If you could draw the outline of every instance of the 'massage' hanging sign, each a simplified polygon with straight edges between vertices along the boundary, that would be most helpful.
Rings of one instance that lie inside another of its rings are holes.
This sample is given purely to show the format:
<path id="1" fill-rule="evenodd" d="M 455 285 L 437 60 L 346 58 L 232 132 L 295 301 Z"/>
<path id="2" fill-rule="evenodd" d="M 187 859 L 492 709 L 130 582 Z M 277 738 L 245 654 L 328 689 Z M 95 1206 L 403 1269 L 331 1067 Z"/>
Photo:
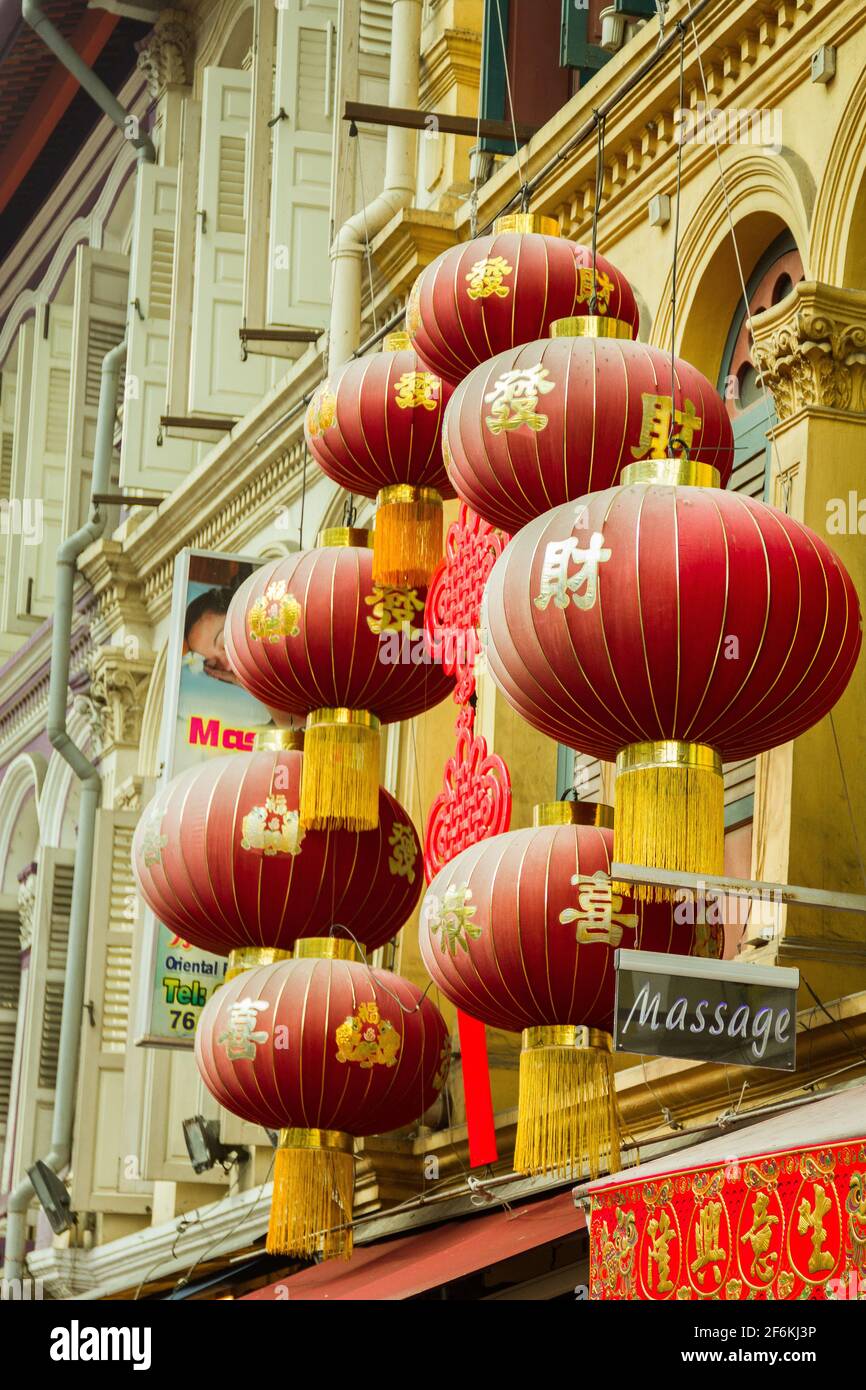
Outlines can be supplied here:
<path id="1" fill-rule="evenodd" d="M 619 949 L 615 954 L 616 986 L 614 1049 L 629 1053 L 794 1071 L 796 1067 L 796 1004 L 799 970 Z"/>

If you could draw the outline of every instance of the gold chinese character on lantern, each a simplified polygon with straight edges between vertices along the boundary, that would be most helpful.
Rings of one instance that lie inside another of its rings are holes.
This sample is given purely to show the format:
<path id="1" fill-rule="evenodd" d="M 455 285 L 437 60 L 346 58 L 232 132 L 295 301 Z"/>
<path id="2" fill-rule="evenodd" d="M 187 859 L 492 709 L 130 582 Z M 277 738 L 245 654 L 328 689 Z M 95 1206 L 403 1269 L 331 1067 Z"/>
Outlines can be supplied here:
<path id="1" fill-rule="evenodd" d="M 588 303 L 592 300 L 594 288 L 597 309 L 602 314 L 607 312 L 613 287 L 611 280 L 606 273 L 597 271 L 593 282 L 593 267 L 580 267 L 578 271 L 578 285 L 577 302 L 582 303 Z"/>
<path id="2" fill-rule="evenodd" d="M 721 1272 L 717 1264 L 726 1258 L 726 1252 L 719 1243 L 722 1209 L 722 1204 L 718 1201 L 711 1201 L 701 1208 L 694 1229 L 695 1236 L 696 1256 L 689 1267 L 696 1276 L 699 1284 L 703 1284 L 706 1267 L 713 1266 L 716 1284 L 721 1283 Z"/>
<path id="3" fill-rule="evenodd" d="M 415 589 L 407 590 L 374 586 L 371 594 L 366 596 L 365 603 L 371 606 L 371 613 L 367 618 L 368 628 L 375 634 L 380 635 L 387 631 L 402 631 L 408 628 L 408 635 L 412 638 L 420 636 L 422 629 L 414 625 L 414 616 L 424 611 L 424 601 L 419 598 Z"/>
<path id="4" fill-rule="evenodd" d="M 571 536 L 560 542 L 552 542 L 547 545 L 542 570 L 540 592 L 533 601 L 536 606 L 544 612 L 553 598 L 555 608 L 567 609 L 571 601 L 582 610 L 593 608 L 597 597 L 599 564 L 610 559 L 611 550 L 603 546 L 603 533 L 596 532 L 591 535 L 588 546 L 584 548 L 576 537 Z M 569 566 L 572 562 L 579 567 L 575 573 L 569 574 Z"/>
<path id="5" fill-rule="evenodd" d="M 257 1045 L 267 1042 L 268 1032 L 256 1028 L 259 1012 L 266 1010 L 269 1006 L 266 1000 L 257 1000 L 247 997 L 234 1003 L 229 1012 L 229 1022 L 228 1029 L 218 1037 L 218 1043 L 225 1046 L 229 1061 L 255 1060 Z"/>
<path id="6" fill-rule="evenodd" d="M 667 1293 L 673 1290 L 673 1283 L 670 1278 L 671 1254 L 669 1248 L 670 1244 L 677 1239 L 677 1230 L 672 1226 L 668 1212 L 663 1210 L 659 1218 L 653 1218 L 648 1222 L 647 1231 L 649 1242 L 647 1269 L 647 1281 L 649 1289 L 652 1290 L 654 1278 L 653 1264 L 657 1267 L 659 1281 L 657 1287 L 658 1293 Z"/>
<path id="7" fill-rule="evenodd" d="M 285 581 L 272 581 L 250 609 L 248 622 L 250 637 L 254 640 L 267 640 L 275 643 L 282 637 L 297 637 L 300 633 L 301 605 L 292 593 L 288 592 Z"/>
<path id="8" fill-rule="evenodd" d="M 336 1058 L 340 1063 L 357 1062 L 361 1069 L 370 1069 L 377 1064 L 392 1068 L 396 1063 L 400 1045 L 400 1036 L 390 1021 L 381 1019 L 379 1008 L 374 1001 L 360 1003 L 355 1014 L 346 1018 L 336 1029 L 335 1037 L 338 1047 Z"/>
<path id="9" fill-rule="evenodd" d="M 436 409 L 440 399 L 441 383 L 440 379 L 432 373 L 421 371 L 411 371 L 402 374 L 395 383 L 394 387 L 397 407 L 404 409 L 419 407 L 431 411 Z"/>
<path id="10" fill-rule="evenodd" d="M 487 298 L 492 295 L 501 298 L 508 297 L 509 287 L 503 284 L 504 277 L 512 272 L 512 266 L 501 256 L 485 257 L 474 263 L 465 277 L 469 285 L 467 293 L 472 300 Z"/>
<path id="11" fill-rule="evenodd" d="M 485 417 L 485 424 L 492 434 L 497 435 L 505 431 L 512 431 L 524 425 L 536 432 L 546 428 L 548 421 L 548 416 L 537 411 L 540 396 L 548 393 L 554 389 L 555 383 L 549 379 L 549 373 L 540 363 L 523 369 L 513 369 L 503 374 L 494 384 L 493 390 L 483 398 L 491 406 L 491 414 Z"/>
<path id="12" fill-rule="evenodd" d="M 388 843 L 393 852 L 388 861 L 389 872 L 393 875 L 407 877 L 411 885 L 415 880 L 415 865 L 417 857 L 417 841 L 409 824 L 396 822 L 393 827 Z"/>
<path id="13" fill-rule="evenodd" d="M 675 429 L 671 431 L 671 398 L 667 396 L 643 393 L 641 397 L 642 405 L 642 421 L 639 442 L 631 447 L 632 457 L 636 460 L 649 456 L 653 458 L 662 458 L 668 456 L 672 432 L 687 448 L 691 447 L 695 432 L 701 427 L 702 419 L 696 415 L 694 402 L 685 400 L 681 409 L 676 409 L 673 413 Z"/>
<path id="14" fill-rule="evenodd" d="M 752 1262 L 751 1273 L 760 1283 L 769 1284 L 773 1280 L 775 1273 L 774 1265 L 778 1259 L 777 1251 L 769 1251 L 773 1233 L 772 1227 L 779 1222 L 779 1217 L 769 1211 L 769 1193 L 765 1191 L 758 1191 L 755 1196 L 752 1212 L 752 1223 L 750 1229 L 741 1236 L 741 1244 L 749 1243 L 752 1248 Z"/>
<path id="15" fill-rule="evenodd" d="M 824 1218 L 833 1205 L 822 1184 L 813 1183 L 814 1206 L 810 1207 L 808 1199 L 804 1198 L 798 1209 L 798 1223 L 797 1230 L 800 1235 L 811 1234 L 812 1251 L 808 1263 L 809 1273 L 816 1273 L 833 1268 L 835 1261 L 832 1254 L 821 1249 L 828 1236 L 824 1228 Z"/>
<path id="16" fill-rule="evenodd" d="M 625 927 L 636 930 L 638 923 L 637 913 L 622 913 L 623 900 L 619 894 L 613 894 L 609 877 L 599 869 L 591 876 L 573 875 L 570 883 L 578 888 L 578 908 L 566 908 L 560 914 L 559 921 L 564 924 L 577 921 L 576 938 L 580 944 L 602 943 L 618 947 Z"/>

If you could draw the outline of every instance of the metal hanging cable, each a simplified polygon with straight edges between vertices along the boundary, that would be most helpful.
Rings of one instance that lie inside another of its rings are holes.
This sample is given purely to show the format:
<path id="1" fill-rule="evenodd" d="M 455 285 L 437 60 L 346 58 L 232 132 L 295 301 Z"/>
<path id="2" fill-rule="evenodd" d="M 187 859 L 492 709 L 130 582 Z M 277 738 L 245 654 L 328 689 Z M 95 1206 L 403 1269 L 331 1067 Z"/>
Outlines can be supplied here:
<path id="1" fill-rule="evenodd" d="M 680 35 L 678 112 L 680 117 L 677 139 L 675 197 L 675 215 L 674 219 L 670 306 L 671 310 L 670 375 L 671 414 L 669 432 L 669 440 L 672 445 L 676 432 L 676 404 L 675 399 L 676 377 L 676 331 L 679 234 L 682 175 L 682 160 L 684 137 L 683 127 L 684 109 L 684 69 L 686 29 L 679 23 L 676 28 Z"/>

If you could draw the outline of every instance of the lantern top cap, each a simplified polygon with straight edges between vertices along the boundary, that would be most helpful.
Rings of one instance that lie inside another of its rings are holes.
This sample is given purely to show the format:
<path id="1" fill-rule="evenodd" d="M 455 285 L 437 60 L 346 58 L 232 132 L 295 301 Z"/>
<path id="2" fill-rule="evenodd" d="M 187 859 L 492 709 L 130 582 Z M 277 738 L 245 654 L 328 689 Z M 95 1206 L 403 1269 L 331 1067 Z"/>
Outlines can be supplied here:
<path id="1" fill-rule="evenodd" d="M 294 952 L 295 959 L 311 958 L 356 961 L 360 960 L 360 951 L 353 940 L 333 936 L 331 937 L 316 937 L 302 938 L 296 941 Z"/>
<path id="2" fill-rule="evenodd" d="M 410 335 L 404 330 L 396 330 L 385 334 L 382 340 L 382 352 L 387 353 L 394 353 L 406 349 L 410 349 L 412 345 Z"/>
<path id="3" fill-rule="evenodd" d="M 720 474 L 718 469 L 704 462 L 684 457 L 667 457 L 663 458 L 648 458 L 628 465 L 621 471 L 620 482 L 623 486 L 634 484 L 661 484 L 720 488 Z"/>
<path id="4" fill-rule="evenodd" d="M 560 233 L 559 224 L 556 218 L 536 213 L 522 212 L 515 212 L 502 215 L 493 222 L 493 234 L 497 235 L 508 232 L 527 233 L 537 233 L 558 237 Z"/>
<path id="5" fill-rule="evenodd" d="M 613 808 L 607 804 L 574 800 L 562 800 L 538 804 L 533 809 L 533 827 L 551 825 L 580 825 L 613 828 L 614 822 Z"/>
<path id="6" fill-rule="evenodd" d="M 224 982 L 227 983 L 238 975 L 255 968 L 275 964 L 281 961 L 291 959 L 292 954 L 291 950 L 285 950 L 269 947 L 246 947 L 229 951 L 226 973 Z"/>
<path id="7" fill-rule="evenodd" d="M 255 739 L 255 751 L 287 750 L 296 751 L 303 751 L 304 743 L 304 728 L 271 728 L 257 732 Z"/>
<path id="8" fill-rule="evenodd" d="M 528 1051 L 534 1048 L 556 1047 L 583 1050 L 591 1049 L 606 1052 L 612 1052 L 612 1040 L 611 1035 L 600 1029 L 583 1025 L 541 1025 L 524 1029 L 521 1038 L 521 1051 Z"/>
<path id="9" fill-rule="evenodd" d="M 627 322 L 605 315 L 588 314 L 581 316 L 570 316 L 553 321 L 550 326 L 550 333 L 552 338 L 583 337 L 624 339 L 632 340 L 632 328 Z"/>
<path id="10" fill-rule="evenodd" d="M 370 533 L 368 529 L 345 526 L 335 526 L 325 528 L 319 532 L 317 539 L 317 547 L 344 547 L 369 548 L 370 542 Z"/>

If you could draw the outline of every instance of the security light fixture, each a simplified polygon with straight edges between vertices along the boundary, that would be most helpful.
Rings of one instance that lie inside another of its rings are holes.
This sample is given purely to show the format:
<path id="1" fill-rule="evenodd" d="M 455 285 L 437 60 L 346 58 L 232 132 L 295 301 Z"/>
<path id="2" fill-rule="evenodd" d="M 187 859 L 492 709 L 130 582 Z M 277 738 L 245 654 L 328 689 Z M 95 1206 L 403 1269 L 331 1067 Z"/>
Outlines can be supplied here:
<path id="1" fill-rule="evenodd" d="M 242 1147 L 225 1145 L 219 1138 L 219 1123 L 215 1120 L 207 1120 L 200 1114 L 183 1121 L 184 1138 L 191 1164 L 196 1174 L 209 1170 L 219 1163 L 225 1170 L 233 1164 L 246 1162 L 249 1156 L 248 1150 Z"/>
<path id="2" fill-rule="evenodd" d="M 40 1160 L 28 1170 L 28 1176 L 38 1199 L 47 1216 L 53 1232 L 59 1235 L 73 1226 L 76 1218 L 71 1209 L 70 1195 L 64 1183 L 49 1166 Z"/>

